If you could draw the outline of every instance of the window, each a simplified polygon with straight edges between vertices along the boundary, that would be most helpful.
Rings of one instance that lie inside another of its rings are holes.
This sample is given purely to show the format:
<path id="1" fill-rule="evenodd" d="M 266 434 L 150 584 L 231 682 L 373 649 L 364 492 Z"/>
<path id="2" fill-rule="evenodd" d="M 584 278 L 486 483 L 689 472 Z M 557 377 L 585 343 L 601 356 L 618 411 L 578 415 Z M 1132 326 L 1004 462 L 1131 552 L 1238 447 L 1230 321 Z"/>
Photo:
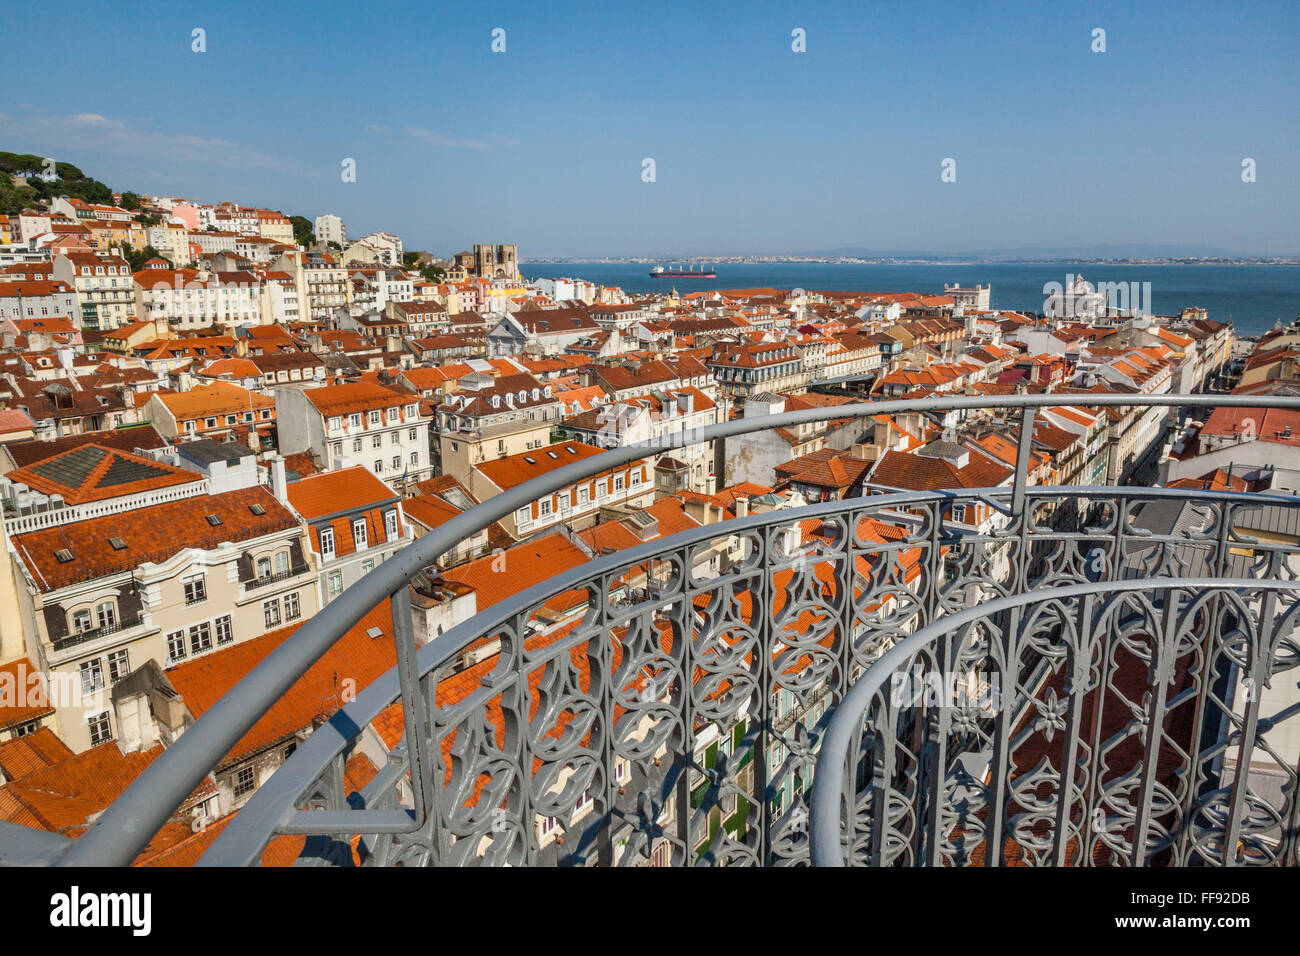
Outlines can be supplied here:
<path id="1" fill-rule="evenodd" d="M 376 460 L 374 463 L 374 472 L 378 474 L 382 473 L 383 468 L 383 464 L 381 460 Z"/>
<path id="2" fill-rule="evenodd" d="M 952 521 L 959 523 L 966 523 L 966 505 L 954 505 L 951 510 Z"/>
<path id="3" fill-rule="evenodd" d="M 96 746 L 111 740 L 112 736 L 110 716 L 109 712 L 105 711 L 87 718 L 92 746 Z"/>
<path id="4" fill-rule="evenodd" d="M 399 432 L 396 430 L 390 433 L 390 444 L 395 445 L 399 445 L 401 441 Z"/>
<path id="5" fill-rule="evenodd" d="M 340 428 L 342 424 L 340 416 L 336 416 L 329 419 L 329 430 L 336 430 Z"/>
<path id="6" fill-rule="evenodd" d="M 392 460 L 392 467 L 394 471 L 401 471 L 401 459 L 400 455 L 398 456 L 394 456 Z"/>
<path id="7" fill-rule="evenodd" d="M 232 620 L 230 614 L 216 619 L 215 623 L 216 641 L 218 646 L 231 643 L 233 640 L 233 635 Z"/>
<path id="8" fill-rule="evenodd" d="M 279 551 L 274 556 L 274 568 L 276 574 L 284 574 L 288 573 L 290 566 L 290 556 L 288 551 Z"/>
<path id="9" fill-rule="evenodd" d="M 372 448 L 378 448 L 382 446 L 382 435 L 377 434 L 372 437 Z"/>
<path id="10" fill-rule="evenodd" d="M 128 649 L 120 649 L 109 654 L 107 658 L 109 679 L 111 683 L 116 683 L 126 677 L 130 673 L 128 653 Z"/>
<path id="11" fill-rule="evenodd" d="M 412 428 L 408 430 L 408 440 L 413 442 L 417 440 L 417 429 Z"/>
<path id="12" fill-rule="evenodd" d="M 349 425 L 352 427 L 360 427 L 362 423 L 362 418 L 360 413 L 352 413 L 349 417 Z"/>
<path id="13" fill-rule="evenodd" d="M 76 633 L 83 633 L 92 629 L 94 625 L 90 609 L 81 609 L 73 613 L 71 620 L 72 630 Z"/>
<path id="14" fill-rule="evenodd" d="M 322 557 L 328 559 L 334 558 L 335 554 L 335 537 L 333 528 L 320 528 L 319 535 L 321 553 Z"/>
<path id="15" fill-rule="evenodd" d="M 540 502 L 539 507 L 539 512 L 540 516 L 545 517 L 551 515 L 552 505 L 551 501 L 548 499 Z"/>
<path id="16" fill-rule="evenodd" d="M 93 693 L 103 689 L 104 685 L 103 678 L 102 664 L 99 658 L 83 662 L 79 666 L 83 693 Z"/>
<path id="17" fill-rule="evenodd" d="M 206 622 L 191 626 L 188 630 L 191 652 L 195 654 L 201 653 L 211 649 L 212 643 L 211 626 Z"/>
<path id="18" fill-rule="evenodd" d="M 279 600 L 273 599 L 263 604 L 265 627 L 269 628 L 274 627 L 279 625 L 281 621 L 281 612 Z"/>
<path id="19" fill-rule="evenodd" d="M 327 576 L 327 590 L 328 600 L 332 600 L 340 594 L 342 590 L 341 571 L 331 571 Z"/>
<path id="20" fill-rule="evenodd" d="M 186 650 L 185 635 L 183 631 L 176 631 L 168 634 L 167 639 L 168 655 L 169 661 L 174 662 L 182 660 L 186 657 Z"/>
<path id="21" fill-rule="evenodd" d="M 353 440 L 352 447 L 353 452 L 360 452 L 362 449 L 362 438 L 357 438 Z"/>
<path id="22" fill-rule="evenodd" d="M 368 547 L 367 527 L 365 519 L 355 519 L 352 524 L 352 530 L 355 546 L 358 551 Z"/>
<path id="23" fill-rule="evenodd" d="M 300 602 L 298 592 L 294 592 L 284 597 L 284 620 L 289 621 L 298 619 L 301 615 Z"/>
<path id="24" fill-rule="evenodd" d="M 377 425 L 381 424 L 381 415 L 379 410 L 371 410 L 369 413 L 368 420 L 370 425 Z"/>
<path id="25" fill-rule="evenodd" d="M 624 476 L 619 475 L 614 478 L 614 492 L 619 492 L 625 490 L 625 481 Z"/>
<path id="26" fill-rule="evenodd" d="M 206 600 L 206 588 L 204 575 L 200 574 L 187 577 L 183 579 L 184 593 L 187 606 Z"/>
<path id="27" fill-rule="evenodd" d="M 254 769 L 250 766 L 246 766 L 239 769 L 235 775 L 234 788 L 234 795 L 238 797 L 251 792 L 255 787 Z"/>
<path id="28" fill-rule="evenodd" d="M 578 504 L 581 506 L 589 503 L 590 495 L 589 489 L 585 488 L 579 488 L 577 493 L 578 497 Z"/>
<path id="29" fill-rule="evenodd" d="M 270 557 L 262 557 L 257 560 L 256 567 L 256 572 L 258 580 L 269 578 L 272 573 L 272 566 Z"/>

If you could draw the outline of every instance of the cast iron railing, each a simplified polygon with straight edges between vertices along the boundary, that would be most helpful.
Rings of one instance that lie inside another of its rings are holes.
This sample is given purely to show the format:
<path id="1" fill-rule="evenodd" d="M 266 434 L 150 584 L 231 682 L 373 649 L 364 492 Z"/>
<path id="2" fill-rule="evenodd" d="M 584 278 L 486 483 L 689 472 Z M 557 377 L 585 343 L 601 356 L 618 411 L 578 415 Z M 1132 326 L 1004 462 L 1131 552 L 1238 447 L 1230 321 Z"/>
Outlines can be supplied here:
<path id="1" fill-rule="evenodd" d="M 819 747 L 841 702 L 894 646 L 982 602 L 1004 633 L 1018 634 L 1013 603 L 1044 589 L 1126 582 L 1179 594 L 1203 578 L 1258 591 L 1233 607 L 1254 614 L 1291 579 L 1294 546 L 1275 536 L 1250 536 L 1256 511 L 1300 507 L 1298 498 L 1141 488 L 1039 488 L 1025 484 L 1036 408 L 1047 406 L 1259 406 L 1257 396 L 1066 395 L 955 397 L 822 408 L 719 425 L 617 450 L 557 469 L 463 513 L 393 556 L 299 629 L 168 748 L 59 860 L 69 865 L 128 863 L 236 741 L 338 638 L 383 599 L 392 607 L 398 665 L 313 733 L 233 818 L 203 859 L 204 864 L 250 864 L 277 834 L 308 834 L 303 862 L 387 864 L 796 864 L 810 861 L 809 808 Z M 1019 468 L 1009 488 L 876 495 L 758 514 L 698 528 L 594 560 L 497 604 L 418 649 L 414 645 L 408 580 L 491 521 L 590 475 L 682 445 L 833 418 L 998 407 L 1020 410 Z M 344 763 L 371 744 L 363 730 L 386 711 L 406 733 L 361 793 L 346 793 Z M 1058 686 L 1058 655 L 1051 642 L 1037 636 L 1038 654 L 1011 658 L 1017 686 L 1044 693 Z M 1240 649 L 1243 640 L 1214 630 L 1225 621 L 1218 604 L 1203 641 Z M 1147 821 L 1166 815 L 1163 789 L 1143 782 Z M 1025 769 L 1018 766 L 994 790 L 1007 808 Z M 1277 814 L 1294 819 L 1294 785 L 1281 788 Z M 1141 751 L 1124 772 L 1157 782 Z M 933 765 L 916 782 L 940 802 Z M 1220 746 L 1207 719 L 1197 748 Z M 1300 399 L 1270 398 L 1270 406 L 1300 407 Z M 966 507 L 965 522 L 949 520 L 954 503 Z M 1163 715 L 1142 697 L 1145 719 Z M 898 859 L 854 852 L 853 861 Z M 1228 662 L 1252 668 L 1247 650 Z M 1164 695 L 1165 709 L 1193 699 Z M 1063 503 L 1078 520 L 1062 527 Z M 996 769 L 1013 766 L 1004 746 Z M 994 673 L 981 663 L 975 684 Z M 1221 776 L 1225 761 L 1207 763 Z"/>
<path id="2" fill-rule="evenodd" d="M 940 619 L 896 645 L 849 692 L 830 723 L 819 755 L 812 817 L 813 859 L 818 865 L 929 866 L 1075 865 L 1272 866 L 1297 864 L 1297 755 L 1280 728 L 1296 709 L 1293 689 L 1300 656 L 1294 625 L 1300 613 L 1300 582 L 1290 579 L 1145 577 L 1054 587 L 994 600 Z M 1206 510 L 1218 512 L 1223 502 L 1209 501 Z"/>

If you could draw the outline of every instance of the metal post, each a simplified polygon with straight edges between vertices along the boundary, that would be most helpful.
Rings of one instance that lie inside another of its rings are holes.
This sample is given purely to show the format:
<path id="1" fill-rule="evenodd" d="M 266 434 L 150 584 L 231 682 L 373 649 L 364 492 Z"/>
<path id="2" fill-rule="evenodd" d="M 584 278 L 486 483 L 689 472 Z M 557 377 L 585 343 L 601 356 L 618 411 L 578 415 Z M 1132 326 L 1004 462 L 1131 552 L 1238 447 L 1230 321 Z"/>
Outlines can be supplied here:
<path id="1" fill-rule="evenodd" d="M 1036 412 L 1034 407 L 1028 406 L 1022 410 L 1018 440 L 1016 472 L 1013 477 L 1012 516 L 1014 520 L 1022 520 L 1030 456 L 1032 450 L 1033 428 Z"/>

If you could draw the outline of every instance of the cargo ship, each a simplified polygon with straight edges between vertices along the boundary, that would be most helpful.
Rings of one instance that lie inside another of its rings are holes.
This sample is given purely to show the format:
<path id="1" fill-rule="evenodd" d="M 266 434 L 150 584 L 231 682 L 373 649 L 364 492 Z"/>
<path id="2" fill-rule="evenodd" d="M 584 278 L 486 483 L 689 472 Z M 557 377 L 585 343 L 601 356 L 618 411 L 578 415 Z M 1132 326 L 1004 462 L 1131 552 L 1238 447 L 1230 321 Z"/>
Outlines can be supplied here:
<path id="1" fill-rule="evenodd" d="M 657 264 L 649 273 L 650 277 L 655 278 L 717 278 L 714 268 L 702 266 L 700 271 L 695 271 L 692 265 L 685 270 L 678 268 L 665 269 Z"/>

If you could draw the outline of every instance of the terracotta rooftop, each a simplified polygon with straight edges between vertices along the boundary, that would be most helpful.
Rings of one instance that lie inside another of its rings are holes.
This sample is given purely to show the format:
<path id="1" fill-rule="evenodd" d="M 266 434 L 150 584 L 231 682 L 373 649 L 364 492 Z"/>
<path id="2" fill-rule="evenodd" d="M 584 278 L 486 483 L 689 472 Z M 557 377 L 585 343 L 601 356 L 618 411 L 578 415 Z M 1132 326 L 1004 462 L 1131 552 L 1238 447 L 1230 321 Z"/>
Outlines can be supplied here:
<path id="1" fill-rule="evenodd" d="M 185 548 L 213 548 L 224 542 L 238 542 L 297 527 L 299 521 L 262 486 L 209 495 L 202 495 L 13 536 L 14 547 L 42 593 L 71 584 L 133 569 L 143 564 L 163 562 Z"/>
<path id="2" fill-rule="evenodd" d="M 46 495 L 60 495 L 68 505 L 74 505 L 120 497 L 153 490 L 198 482 L 202 478 L 195 472 L 116 449 L 93 443 L 79 446 L 32 464 L 14 469 L 6 475 L 12 482 L 24 484 Z"/>
<path id="3" fill-rule="evenodd" d="M 490 555 L 451 569 L 442 574 L 443 579 L 472 586 L 476 593 L 476 607 L 479 612 L 542 581 L 590 561 L 591 557 L 562 534 L 555 533 L 506 549 L 502 554 Z"/>
<path id="4" fill-rule="evenodd" d="M 998 487 L 1011 476 L 1013 470 L 988 459 L 972 456 L 968 465 L 960 469 L 944 459 L 888 450 L 880 459 L 870 478 L 871 482 L 892 487 L 921 491 L 945 489 Z"/>
<path id="5" fill-rule="evenodd" d="M 192 419 L 197 417 L 244 413 L 265 408 L 274 409 L 275 399 L 227 381 L 215 381 L 180 393 L 160 394 L 159 398 L 177 420 Z"/>
<path id="6" fill-rule="evenodd" d="M 44 673 L 25 657 L 21 657 L 0 666 L 0 689 L 9 689 L 4 693 L 0 693 L 0 730 L 5 730 L 54 713 L 54 708 L 49 706 L 45 691 L 46 684 L 38 677 Z"/>
<path id="7" fill-rule="evenodd" d="M 383 601 L 351 628 L 266 712 L 219 763 L 218 768 L 270 747 L 302 730 L 312 730 L 315 720 L 334 714 L 348 698 L 394 667 L 396 662 L 391 613 L 388 603 Z M 169 668 L 166 672 L 168 680 L 181 696 L 189 713 L 198 720 L 232 687 L 300 628 L 302 622 Z"/>
<path id="8" fill-rule="evenodd" d="M 321 415 L 328 417 L 357 412 L 405 405 L 413 400 L 411 395 L 372 382 L 357 382 L 309 389 L 304 394 Z"/>
<path id="9" fill-rule="evenodd" d="M 504 491 L 551 471 L 602 453 L 603 449 L 576 441 L 567 441 L 527 451 L 474 466 L 487 478 Z"/>
<path id="10" fill-rule="evenodd" d="M 73 756 L 73 751 L 48 727 L 41 727 L 35 733 L 11 739 L 0 743 L 0 773 L 12 780 L 18 780 Z"/>
<path id="11" fill-rule="evenodd" d="M 287 494 L 294 509 L 304 518 L 308 520 L 397 500 L 398 496 L 391 488 L 362 465 L 348 468 L 316 474 L 291 483 L 287 486 Z"/>

